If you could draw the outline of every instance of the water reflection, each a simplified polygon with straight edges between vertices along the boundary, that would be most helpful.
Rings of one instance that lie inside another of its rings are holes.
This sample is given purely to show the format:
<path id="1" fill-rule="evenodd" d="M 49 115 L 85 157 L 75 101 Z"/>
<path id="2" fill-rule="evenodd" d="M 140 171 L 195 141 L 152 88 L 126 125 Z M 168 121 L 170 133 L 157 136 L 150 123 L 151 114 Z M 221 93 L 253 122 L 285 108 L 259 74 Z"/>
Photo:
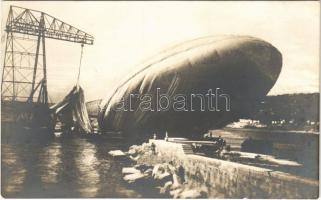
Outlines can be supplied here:
<path id="1" fill-rule="evenodd" d="M 26 170 L 23 166 L 21 162 L 21 160 L 16 152 L 15 148 L 9 145 L 2 145 L 2 150 L 1 148 L 2 154 L 2 166 L 1 168 L 2 172 L 2 176 L 1 180 L 2 184 L 2 194 L 14 194 L 22 190 L 26 175 Z"/>
<path id="2" fill-rule="evenodd" d="M 62 170 L 62 164 L 61 153 L 62 155 L 61 147 L 62 149 L 61 143 L 55 142 L 53 142 L 53 143 L 47 146 L 42 150 L 44 151 L 40 153 L 39 157 L 40 177 L 42 182 L 46 184 L 53 184 L 58 182 L 58 178 L 61 174 Z"/>
<path id="3" fill-rule="evenodd" d="M 75 167 L 77 168 L 78 172 L 77 181 L 79 186 L 78 189 L 79 192 L 81 197 L 94 197 L 96 196 L 99 189 L 99 174 L 97 170 L 98 165 L 98 161 L 96 157 L 96 146 L 90 143 L 83 141 L 81 141 L 77 147 L 76 151 L 77 153 L 74 161 L 75 163 Z"/>
<path id="4" fill-rule="evenodd" d="M 2 142 L 1 182 L 2 192 L 2 196 L 6 197 L 23 198 L 68 198 L 91 197 L 112 197 L 117 198 L 133 197 L 131 198 L 141 197 L 141 195 L 135 191 L 126 187 L 122 180 L 121 170 L 124 163 L 110 159 L 107 155 L 107 152 L 112 149 L 119 149 L 122 144 L 99 139 L 86 139 L 78 137 L 66 138 L 60 137 L 50 140 L 42 141 L 32 140 L 25 142 Z"/>

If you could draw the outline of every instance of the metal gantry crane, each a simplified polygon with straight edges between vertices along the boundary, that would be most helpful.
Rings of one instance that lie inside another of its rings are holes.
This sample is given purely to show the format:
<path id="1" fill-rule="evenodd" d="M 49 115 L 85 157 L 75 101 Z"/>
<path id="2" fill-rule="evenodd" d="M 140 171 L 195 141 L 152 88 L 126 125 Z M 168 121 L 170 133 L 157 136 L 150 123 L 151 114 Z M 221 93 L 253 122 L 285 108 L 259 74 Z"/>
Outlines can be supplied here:
<path id="1" fill-rule="evenodd" d="M 40 11 L 14 6 L 10 6 L 9 14 L 7 20 L 5 30 L 7 34 L 5 49 L 1 88 L 1 97 L 2 103 L 9 103 L 22 102 L 26 104 L 41 104 L 48 108 L 47 74 L 46 55 L 46 47 L 45 43 L 47 38 L 71 42 L 83 44 L 92 45 L 94 40 L 93 36 L 66 23 L 50 15 Z"/>

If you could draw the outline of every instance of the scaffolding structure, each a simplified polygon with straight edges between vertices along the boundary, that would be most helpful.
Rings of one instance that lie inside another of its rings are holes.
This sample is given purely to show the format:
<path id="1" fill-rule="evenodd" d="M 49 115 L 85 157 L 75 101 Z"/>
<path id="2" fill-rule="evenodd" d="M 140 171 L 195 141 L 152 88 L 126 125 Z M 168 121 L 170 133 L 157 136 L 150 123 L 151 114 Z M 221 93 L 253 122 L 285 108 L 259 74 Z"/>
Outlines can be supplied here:
<path id="1" fill-rule="evenodd" d="M 2 77 L 1 93 L 2 101 L 20 101 L 37 102 L 47 104 L 48 100 L 47 84 L 46 55 L 45 38 L 48 38 L 72 42 L 92 45 L 94 38 L 90 35 L 62 21 L 43 12 L 14 6 L 10 6 L 10 8 L 6 26 L 7 37 L 5 49 L 4 63 Z"/>
<path id="2" fill-rule="evenodd" d="M 50 15 L 40 11 L 14 6 L 10 6 L 10 7 L 5 30 L 7 34 L 6 39 L 3 70 L 2 74 L 1 91 L 1 97 L 2 103 L 16 103 L 37 104 L 41 104 L 48 108 L 47 72 L 46 55 L 46 38 L 60 40 L 77 43 L 92 45 L 94 40 L 93 36 L 70 25 Z"/>

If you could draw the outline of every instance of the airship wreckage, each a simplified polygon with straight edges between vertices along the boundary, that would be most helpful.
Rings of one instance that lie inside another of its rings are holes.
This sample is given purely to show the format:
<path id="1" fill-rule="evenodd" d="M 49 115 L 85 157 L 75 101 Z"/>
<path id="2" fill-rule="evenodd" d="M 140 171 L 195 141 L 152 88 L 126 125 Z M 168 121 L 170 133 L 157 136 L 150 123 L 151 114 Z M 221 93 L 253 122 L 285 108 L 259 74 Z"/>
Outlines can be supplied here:
<path id="1" fill-rule="evenodd" d="M 101 103 L 98 118 L 99 126 L 102 132 L 113 131 L 121 131 L 129 138 L 138 136 L 149 136 L 154 133 L 163 134 L 167 131 L 172 136 L 195 137 L 202 136 L 207 130 L 220 128 L 236 120 L 254 104 L 261 101 L 274 85 L 280 73 L 282 64 L 282 55 L 274 46 L 260 39 L 247 36 L 211 36 L 189 41 L 173 47 L 162 52 L 141 66 L 137 72 L 131 75 L 117 86 Z M 126 109 L 126 104 L 130 104 L 130 108 Z"/>
<path id="2" fill-rule="evenodd" d="M 104 134 L 111 132 L 121 132 L 125 138 L 133 139 L 150 137 L 156 133 L 164 136 L 166 131 L 172 136 L 191 138 L 201 137 L 207 130 L 221 128 L 230 123 L 237 120 L 249 109 L 264 98 L 275 83 L 280 73 L 282 65 L 282 55 L 274 46 L 258 38 L 247 36 L 209 36 L 185 42 L 163 51 L 137 68 L 137 71 L 131 74 L 117 85 L 102 101 L 98 109 L 98 117 L 99 133 Z M 30 82 L 32 87 L 26 101 L 22 99 L 19 103 L 28 109 L 21 109 L 16 114 L 16 120 L 24 121 L 23 126 L 37 126 L 39 120 L 47 119 L 41 126 L 53 127 L 58 121 L 68 128 L 75 128 L 84 133 L 92 133 L 93 129 L 86 109 L 83 91 L 77 82 L 76 86 L 62 101 L 50 106 L 48 102 L 46 66 L 45 59 L 45 38 L 55 39 L 92 45 L 94 38 L 90 35 L 43 12 L 11 6 L 6 28 L 9 39 L 17 34 L 36 36 L 37 48 L 37 58 L 32 68 L 36 69 L 38 60 L 43 60 L 43 79 L 34 79 Z M 9 106 L 18 104 L 17 93 L 14 92 L 11 99 L 6 99 L 5 91 L 10 91 L 19 83 L 2 78 L 2 104 Z M 6 57 L 12 52 L 11 45 L 6 45 Z M 3 68 L 8 68 L 10 59 L 8 57 Z M 38 53 L 41 45 L 43 54 Z M 7 90 L 3 88 L 10 83 Z M 39 69 L 32 71 L 39 73 Z M 22 116 L 30 116 L 26 118 Z"/>

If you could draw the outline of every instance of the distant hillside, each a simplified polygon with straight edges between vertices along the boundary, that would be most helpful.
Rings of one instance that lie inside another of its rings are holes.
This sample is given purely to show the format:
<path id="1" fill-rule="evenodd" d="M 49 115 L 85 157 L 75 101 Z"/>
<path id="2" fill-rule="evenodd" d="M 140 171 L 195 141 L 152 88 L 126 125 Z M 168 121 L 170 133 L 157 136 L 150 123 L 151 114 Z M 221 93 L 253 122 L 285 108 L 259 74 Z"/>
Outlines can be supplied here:
<path id="1" fill-rule="evenodd" d="M 273 96 L 268 96 L 257 106 L 253 108 L 252 112 L 248 114 L 247 118 L 255 120 L 258 120 L 269 127 L 282 125 L 284 127 L 288 126 L 292 128 L 299 129 L 305 129 L 304 126 L 311 126 L 308 127 L 317 130 L 319 129 L 319 93 L 312 93 L 308 94 L 288 94 Z"/>
<path id="2" fill-rule="evenodd" d="M 261 104 L 260 111 L 256 116 L 263 119 L 283 120 L 288 121 L 293 120 L 299 123 L 305 122 L 305 121 L 309 120 L 314 122 L 319 121 L 319 93 L 313 93 L 311 94 L 292 94 L 288 95 L 268 96 L 265 101 Z"/>

